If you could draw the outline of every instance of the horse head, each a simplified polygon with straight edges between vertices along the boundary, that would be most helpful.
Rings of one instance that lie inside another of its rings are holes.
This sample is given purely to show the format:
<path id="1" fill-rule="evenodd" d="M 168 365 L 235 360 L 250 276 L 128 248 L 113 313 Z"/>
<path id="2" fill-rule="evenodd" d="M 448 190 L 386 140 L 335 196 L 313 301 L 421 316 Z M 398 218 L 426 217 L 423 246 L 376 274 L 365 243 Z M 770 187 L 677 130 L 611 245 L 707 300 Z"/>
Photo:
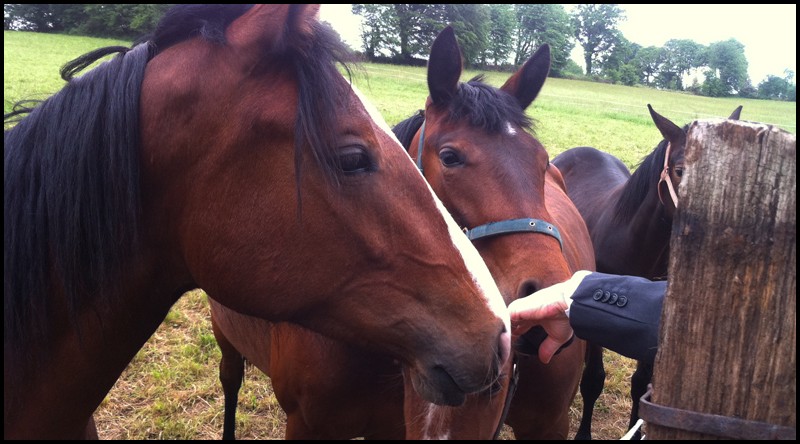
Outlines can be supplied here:
<path id="1" fill-rule="evenodd" d="M 459 81 L 463 68 L 461 54 L 453 29 L 447 26 L 436 38 L 431 48 L 427 73 L 429 94 L 423 114 L 413 117 L 417 127 L 410 131 L 405 121 L 394 128 L 434 191 L 477 248 L 492 273 L 506 303 L 567 279 L 579 268 L 593 268 L 593 252 L 586 227 L 577 210 L 566 195 L 560 173 L 549 162 L 548 152 L 533 134 L 532 122 L 525 112 L 540 92 L 550 68 L 550 47 L 544 44 L 498 88 L 488 85 L 481 75 L 463 83 Z M 450 413 L 427 407 L 424 427 L 413 421 L 407 427 L 408 437 L 491 437 L 502 423 L 503 403 L 511 391 L 512 371 L 509 366 L 508 377 L 494 391 L 471 396 L 466 406 Z M 526 399 L 543 399 L 567 406 L 574 395 L 582 367 L 583 341 L 578 341 L 559 356 L 558 363 L 545 369 L 530 369 L 542 365 L 530 358 L 525 370 L 536 374 L 539 382 L 530 382 L 531 376 L 520 375 Z M 533 427 L 547 430 L 542 436 L 556 436 L 566 433 L 566 416 L 560 407 L 545 415 L 540 411 L 531 414 Z M 419 418 L 421 407 L 406 395 L 406 417 Z"/>
<path id="2" fill-rule="evenodd" d="M 658 195 L 668 214 L 671 218 L 679 203 L 678 188 L 682 178 L 685 166 L 685 153 L 686 133 L 688 126 L 681 128 L 668 119 L 655 112 L 649 103 L 648 109 L 655 124 L 664 138 L 665 150 L 663 161 L 663 166 L 658 184 Z M 740 104 L 727 119 L 739 120 L 742 107 Z M 667 193 L 670 197 L 669 201 L 664 197 Z"/>

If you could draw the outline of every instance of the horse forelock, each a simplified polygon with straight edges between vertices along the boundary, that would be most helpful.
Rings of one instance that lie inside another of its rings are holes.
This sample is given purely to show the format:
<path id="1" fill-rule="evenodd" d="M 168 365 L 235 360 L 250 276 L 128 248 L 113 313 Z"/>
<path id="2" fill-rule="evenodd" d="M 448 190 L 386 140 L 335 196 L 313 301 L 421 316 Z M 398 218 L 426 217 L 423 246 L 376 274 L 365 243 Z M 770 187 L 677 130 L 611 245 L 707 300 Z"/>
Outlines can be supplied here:
<path id="1" fill-rule="evenodd" d="M 508 123 L 520 126 L 526 130 L 533 131 L 532 121 L 521 108 L 516 99 L 507 93 L 483 82 L 483 77 L 479 75 L 467 82 L 459 84 L 458 92 L 448 106 L 448 121 L 455 122 L 466 120 L 472 126 L 493 134 L 506 131 Z"/>
<path id="2" fill-rule="evenodd" d="M 250 9 L 253 5 L 201 4 L 182 4 L 170 8 L 159 21 L 155 30 L 152 35 L 143 37 L 140 41 L 151 41 L 158 52 L 183 41 L 196 36 L 200 36 L 205 40 L 220 44 L 225 44 L 225 31 L 230 23 Z"/>
<path id="3" fill-rule="evenodd" d="M 326 178 L 336 183 L 338 168 L 334 154 L 336 141 L 335 122 L 336 116 L 340 111 L 342 103 L 351 94 L 355 94 L 347 80 L 343 78 L 336 66 L 342 66 L 350 78 L 354 61 L 353 55 L 326 23 L 316 22 L 313 26 L 313 42 L 306 47 L 290 52 L 297 76 L 298 88 L 298 111 L 295 132 L 295 162 L 298 173 L 297 182 L 299 191 L 301 164 L 301 153 L 303 149 L 309 149 Z"/>

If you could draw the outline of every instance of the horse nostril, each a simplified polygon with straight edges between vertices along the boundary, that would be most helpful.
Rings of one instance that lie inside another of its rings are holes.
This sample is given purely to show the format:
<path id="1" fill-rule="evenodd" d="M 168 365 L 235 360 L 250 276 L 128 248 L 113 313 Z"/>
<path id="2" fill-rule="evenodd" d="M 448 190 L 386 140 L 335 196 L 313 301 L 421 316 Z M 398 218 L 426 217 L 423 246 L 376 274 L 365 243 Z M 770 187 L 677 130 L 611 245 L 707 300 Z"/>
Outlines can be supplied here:
<path id="1" fill-rule="evenodd" d="M 517 299 L 526 297 L 540 289 L 537 283 L 532 280 L 527 280 L 521 284 L 517 293 Z"/>

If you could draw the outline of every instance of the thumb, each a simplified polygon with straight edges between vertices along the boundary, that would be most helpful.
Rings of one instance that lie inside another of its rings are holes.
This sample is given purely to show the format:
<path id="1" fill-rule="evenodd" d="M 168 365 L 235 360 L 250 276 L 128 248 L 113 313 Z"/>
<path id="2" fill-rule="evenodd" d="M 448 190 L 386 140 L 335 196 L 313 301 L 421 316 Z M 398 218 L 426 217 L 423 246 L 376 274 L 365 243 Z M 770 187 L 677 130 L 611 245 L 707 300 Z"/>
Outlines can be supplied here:
<path id="1" fill-rule="evenodd" d="M 563 343 L 559 342 L 548 335 L 541 344 L 538 352 L 540 361 L 544 363 L 544 364 L 548 364 L 552 358 L 559 349 Z"/>

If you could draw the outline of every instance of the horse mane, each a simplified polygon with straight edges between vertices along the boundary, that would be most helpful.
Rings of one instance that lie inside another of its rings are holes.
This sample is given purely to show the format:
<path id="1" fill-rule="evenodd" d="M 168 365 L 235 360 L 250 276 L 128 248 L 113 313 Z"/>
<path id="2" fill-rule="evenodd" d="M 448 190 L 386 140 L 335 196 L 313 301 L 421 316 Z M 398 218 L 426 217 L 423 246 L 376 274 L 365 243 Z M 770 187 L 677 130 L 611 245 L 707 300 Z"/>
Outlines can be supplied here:
<path id="1" fill-rule="evenodd" d="M 512 122 L 529 131 L 533 132 L 533 122 L 520 107 L 516 99 L 501 90 L 484 83 L 484 76 L 479 74 L 467 82 L 458 84 L 458 92 L 448 104 L 448 121 L 452 123 L 466 119 L 471 126 L 479 128 L 491 134 L 502 131 L 505 127 L 506 122 Z M 392 130 L 407 151 L 410 147 L 411 141 L 425 119 L 423 110 L 418 110 L 415 114 L 394 126 Z"/>
<path id="2" fill-rule="evenodd" d="M 657 184 L 662 169 L 668 141 L 664 138 L 652 152 L 645 156 L 639 163 L 626 184 L 616 204 L 616 209 L 614 217 L 615 221 L 623 223 L 630 221 L 650 190 Z M 682 129 L 686 132 L 688 125 Z"/>
<path id="3" fill-rule="evenodd" d="M 423 124 L 425 118 L 424 115 L 424 110 L 418 110 L 415 114 L 399 123 L 391 129 L 400 142 L 403 147 L 407 150 L 410 148 L 411 142 L 414 136 Z"/>
<path id="4" fill-rule="evenodd" d="M 11 113 L 4 115 L 4 123 L 19 120 L 16 126 L 4 131 L 4 242 L 4 349 L 15 357 L 27 357 L 34 366 L 48 345 L 48 322 L 56 309 L 51 293 L 63 293 L 71 322 L 77 328 L 77 314 L 90 306 L 99 314 L 109 309 L 116 293 L 115 282 L 123 270 L 123 258 L 136 251 L 141 206 L 139 191 L 139 100 L 146 63 L 164 49 L 198 35 L 215 43 L 224 45 L 224 32 L 228 25 L 251 7 L 239 5 L 178 5 L 165 14 L 154 33 L 131 47 L 102 47 L 65 64 L 60 73 L 67 83 L 58 93 L 43 101 L 19 103 Z M 331 88 L 341 77 L 335 63 L 346 64 L 349 51 L 328 24 L 317 24 L 312 39 L 288 53 L 298 76 L 299 99 L 295 142 L 298 160 L 300 147 L 308 146 L 328 176 L 338 170 L 332 152 L 335 99 L 345 93 Z M 117 52 L 115 57 L 79 77 L 73 76 L 99 58 Z"/>
<path id="5" fill-rule="evenodd" d="M 99 308 L 107 307 L 109 303 L 101 298 L 112 285 L 111 277 L 121 269 L 123 255 L 131 251 L 136 239 L 139 208 L 138 169 L 139 122 L 138 103 L 141 81 L 149 54 L 147 45 L 138 45 L 78 78 L 70 79 L 63 89 L 34 107 L 24 107 L 29 113 L 12 128 L 4 132 L 4 242 L 4 341 L 5 347 L 33 356 L 31 341 L 42 343 L 48 332 L 47 321 L 56 309 L 51 293 L 63 293 L 71 319 L 88 304 L 100 301 Z M 21 115 L 19 108 L 11 116 Z"/>
<path id="6" fill-rule="evenodd" d="M 466 118 L 470 125 L 486 131 L 491 134 L 503 131 L 507 122 L 516 124 L 529 131 L 533 130 L 532 121 L 525 113 L 515 98 L 509 94 L 484 82 L 484 75 L 479 74 L 467 82 L 458 84 L 458 92 L 448 105 L 449 117 L 449 122 L 456 122 Z"/>

